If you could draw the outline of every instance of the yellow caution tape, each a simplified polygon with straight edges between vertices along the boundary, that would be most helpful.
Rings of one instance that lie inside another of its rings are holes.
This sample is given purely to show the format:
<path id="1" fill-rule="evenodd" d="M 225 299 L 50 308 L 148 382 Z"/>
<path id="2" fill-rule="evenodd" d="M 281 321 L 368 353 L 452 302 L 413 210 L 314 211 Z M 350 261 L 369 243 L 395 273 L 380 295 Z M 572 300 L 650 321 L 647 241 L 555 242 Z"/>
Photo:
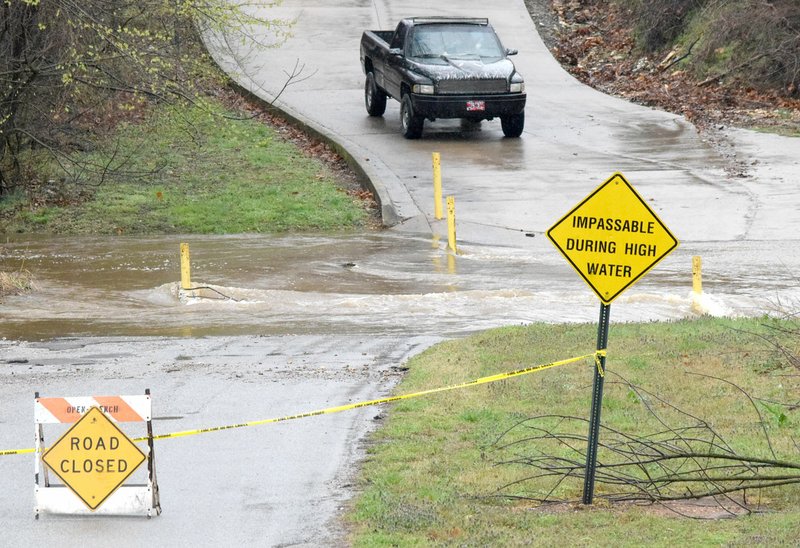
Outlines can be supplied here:
<path id="1" fill-rule="evenodd" d="M 5 450 L 1 450 L 0 452 L 0 456 L 9 455 L 21 454 L 28 453 L 32 453 L 36 450 L 33 448 L 27 448 L 27 449 Z"/>
<path id="2" fill-rule="evenodd" d="M 517 370 L 488 376 L 457 384 L 407 394 L 376 399 L 280 417 L 234 424 L 182 431 L 152 436 L 154 440 L 183 437 L 221 431 L 274 423 L 336 413 L 361 408 L 416 398 L 432 394 L 460 389 L 495 382 L 528 374 L 593 358 L 599 367 L 599 357 L 607 355 L 605 350 L 599 350 L 594 353 Z M 0 456 L 35 452 L 35 448 L 0 451 Z M 148 441 L 147 437 L 132 438 L 134 442 Z"/>
<path id="3" fill-rule="evenodd" d="M 602 350 L 597 350 L 594 355 L 595 364 L 596 364 L 597 371 L 600 377 L 604 377 L 605 373 L 603 363 L 600 358 L 605 358 L 607 355 L 607 349 Z"/>
<path id="4" fill-rule="evenodd" d="M 550 363 L 484 377 L 462 383 L 401 395 L 382 398 L 334 407 L 327 408 L 298 414 L 243 423 L 191 430 L 153 436 L 154 440 L 189 436 L 224 430 L 255 426 L 335 413 L 372 406 L 415 398 L 436 393 L 460 389 L 499 381 L 573 363 L 595 357 L 598 353 L 594 353 Z M 148 438 L 137 438 L 133 441 L 143 441 Z"/>

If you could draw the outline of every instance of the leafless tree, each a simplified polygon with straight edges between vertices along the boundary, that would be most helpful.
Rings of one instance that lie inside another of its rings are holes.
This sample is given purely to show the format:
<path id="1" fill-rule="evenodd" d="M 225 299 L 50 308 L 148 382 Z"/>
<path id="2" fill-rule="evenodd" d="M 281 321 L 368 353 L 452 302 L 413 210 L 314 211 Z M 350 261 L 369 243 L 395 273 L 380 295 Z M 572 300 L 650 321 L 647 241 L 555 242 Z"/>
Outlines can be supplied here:
<path id="1" fill-rule="evenodd" d="M 636 24 L 639 45 L 648 52 L 656 52 L 665 47 L 671 47 L 683 37 L 690 38 L 685 46 L 694 51 L 689 62 L 698 73 L 703 73 L 705 77 L 700 85 L 706 85 L 726 77 L 735 77 L 745 85 L 753 87 L 779 87 L 789 95 L 797 94 L 800 77 L 800 4 L 795 0 L 624 0 L 625 5 L 631 8 Z M 689 57 L 689 51 L 682 58 Z"/>
<path id="2" fill-rule="evenodd" d="M 207 31 L 234 33 L 258 44 L 251 34 L 253 28 L 270 29 L 278 36 L 287 30 L 284 22 L 253 15 L 246 4 L 222 0 L 6 0 L 0 3 L 0 196 L 21 186 L 25 166 L 21 160 L 28 151 L 43 151 L 60 165 L 65 178 L 76 178 L 88 170 L 104 172 L 118 168 L 123 162 L 119 156 L 100 165 L 78 160 L 75 153 L 93 148 L 98 126 L 119 119 L 121 112 L 137 109 L 143 102 L 184 100 L 195 101 L 199 98 L 197 83 L 218 77 L 207 58 L 200 36 Z M 273 5 L 260 3 L 261 8 Z"/>
<path id="3" fill-rule="evenodd" d="M 682 34 L 689 17 L 695 11 L 702 7 L 709 0 L 635 0 L 633 4 L 637 19 L 637 27 L 643 47 L 649 51 L 657 51 L 669 44 Z"/>
<path id="4" fill-rule="evenodd" d="M 703 83 L 713 82 L 732 75 L 754 87 L 772 86 L 782 88 L 789 94 L 797 94 L 800 81 L 800 4 L 795 0 L 749 0 L 745 2 L 717 1 L 709 2 L 704 16 L 708 22 L 700 48 L 697 53 L 698 59 L 706 64 L 721 66 L 720 70 L 708 77 Z"/>

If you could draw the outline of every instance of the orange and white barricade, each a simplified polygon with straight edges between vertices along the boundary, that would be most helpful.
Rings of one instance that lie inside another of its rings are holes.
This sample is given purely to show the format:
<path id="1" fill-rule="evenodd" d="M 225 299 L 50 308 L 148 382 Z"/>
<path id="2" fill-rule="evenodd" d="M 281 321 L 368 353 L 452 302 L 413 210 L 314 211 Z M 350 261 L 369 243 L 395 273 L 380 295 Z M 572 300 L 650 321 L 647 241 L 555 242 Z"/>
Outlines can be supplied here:
<path id="1" fill-rule="evenodd" d="M 144 395 L 121 396 L 65 397 L 35 397 L 35 516 L 45 513 L 58 514 L 153 515 L 161 512 L 155 468 L 151 399 L 149 388 Z M 121 428 L 121 423 L 146 422 L 146 436 L 136 440 L 148 442 L 145 450 L 139 448 Z M 51 446 L 45 446 L 44 425 L 65 425 L 67 429 Z M 146 475 L 136 470 L 147 461 Z"/>

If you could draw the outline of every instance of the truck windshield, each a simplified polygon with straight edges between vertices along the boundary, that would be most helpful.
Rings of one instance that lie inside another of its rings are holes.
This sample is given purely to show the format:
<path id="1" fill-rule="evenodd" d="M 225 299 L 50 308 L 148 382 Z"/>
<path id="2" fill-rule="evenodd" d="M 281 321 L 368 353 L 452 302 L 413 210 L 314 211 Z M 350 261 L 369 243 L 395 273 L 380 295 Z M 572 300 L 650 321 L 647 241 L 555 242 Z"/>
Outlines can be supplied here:
<path id="1" fill-rule="evenodd" d="M 420 25 L 413 28 L 408 40 L 407 56 L 426 59 L 441 59 L 444 63 L 449 59 L 465 59 L 498 60 L 504 57 L 504 53 L 499 41 L 491 28 L 483 25 L 461 24 L 433 24 L 429 25 Z"/>

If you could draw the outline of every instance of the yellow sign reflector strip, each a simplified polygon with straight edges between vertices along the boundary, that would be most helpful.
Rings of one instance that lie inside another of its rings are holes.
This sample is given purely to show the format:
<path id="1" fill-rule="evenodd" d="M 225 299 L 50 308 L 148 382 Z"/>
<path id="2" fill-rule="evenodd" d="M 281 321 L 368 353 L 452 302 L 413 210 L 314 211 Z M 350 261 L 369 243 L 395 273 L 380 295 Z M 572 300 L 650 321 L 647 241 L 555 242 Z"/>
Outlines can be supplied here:
<path id="1" fill-rule="evenodd" d="M 558 361 L 517 370 L 488 376 L 457 384 L 401 395 L 388 397 L 328 408 L 292 415 L 229 425 L 190 430 L 152 436 L 154 440 L 182 437 L 220 431 L 288 421 L 335 413 L 393 402 L 416 398 L 437 393 L 461 389 L 496 382 L 582 361 L 592 359 L 593 367 L 599 355 L 605 355 L 606 350 L 600 350 L 593 353 Z M 35 452 L 34 449 L 0 450 L 0 456 Z M 132 441 L 137 442 L 147 441 L 146 437 L 132 438 Z"/>

